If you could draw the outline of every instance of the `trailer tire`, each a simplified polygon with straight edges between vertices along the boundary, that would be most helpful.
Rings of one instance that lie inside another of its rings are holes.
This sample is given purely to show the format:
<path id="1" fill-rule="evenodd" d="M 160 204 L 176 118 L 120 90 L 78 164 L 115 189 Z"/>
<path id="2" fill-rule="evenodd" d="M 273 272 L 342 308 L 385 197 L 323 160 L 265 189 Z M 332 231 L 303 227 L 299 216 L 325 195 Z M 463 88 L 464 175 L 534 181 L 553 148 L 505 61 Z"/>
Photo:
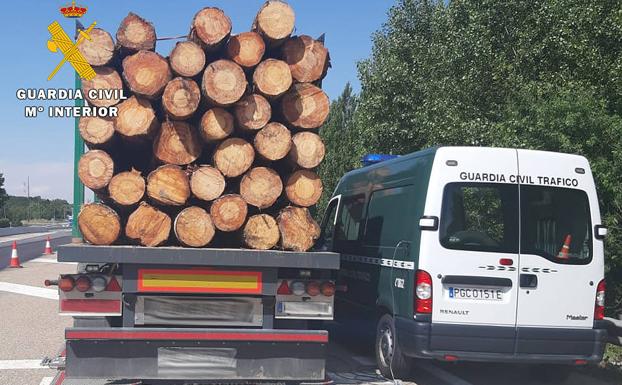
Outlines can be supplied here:
<path id="1" fill-rule="evenodd" d="M 377 324 L 375 344 L 375 352 L 377 364 L 381 374 L 385 377 L 391 379 L 399 378 L 402 379 L 407 378 L 411 370 L 411 360 L 402 353 L 397 338 L 393 317 L 388 314 L 381 316 Z"/>

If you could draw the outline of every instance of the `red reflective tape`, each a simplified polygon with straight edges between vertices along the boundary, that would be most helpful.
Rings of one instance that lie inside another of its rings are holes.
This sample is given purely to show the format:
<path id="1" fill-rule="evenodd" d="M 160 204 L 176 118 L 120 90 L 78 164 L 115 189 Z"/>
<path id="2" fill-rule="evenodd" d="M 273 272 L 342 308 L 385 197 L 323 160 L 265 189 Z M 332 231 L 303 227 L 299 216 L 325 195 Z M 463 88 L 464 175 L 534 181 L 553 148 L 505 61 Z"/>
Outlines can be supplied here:
<path id="1" fill-rule="evenodd" d="M 135 331 L 66 331 L 66 339 L 95 339 L 118 340 L 220 340 L 243 341 L 296 342 L 311 342 L 328 343 L 328 334 L 322 334 L 281 333 L 251 333 L 229 332 L 216 332 L 212 333 L 204 332 L 179 332 Z"/>
<path id="2" fill-rule="evenodd" d="M 60 308 L 61 312 L 92 313 L 117 313 L 121 312 L 121 300 L 86 299 L 63 299 L 60 303 Z"/>
<path id="3" fill-rule="evenodd" d="M 56 377 L 54 382 L 53 385 L 62 385 L 64 381 L 65 377 L 65 371 L 61 371 Z"/>

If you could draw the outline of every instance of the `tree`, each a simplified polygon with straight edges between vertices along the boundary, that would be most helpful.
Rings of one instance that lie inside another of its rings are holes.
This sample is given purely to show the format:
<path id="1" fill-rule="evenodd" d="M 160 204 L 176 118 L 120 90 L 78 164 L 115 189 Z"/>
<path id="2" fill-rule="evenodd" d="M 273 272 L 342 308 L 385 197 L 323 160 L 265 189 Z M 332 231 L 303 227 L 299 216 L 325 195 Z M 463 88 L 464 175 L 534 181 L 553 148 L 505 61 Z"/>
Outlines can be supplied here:
<path id="1" fill-rule="evenodd" d="M 3 173 L 0 173 L 0 210 L 3 208 L 5 203 L 8 198 L 8 196 L 5 189 L 4 188 L 4 183 L 5 179 L 4 178 Z"/>

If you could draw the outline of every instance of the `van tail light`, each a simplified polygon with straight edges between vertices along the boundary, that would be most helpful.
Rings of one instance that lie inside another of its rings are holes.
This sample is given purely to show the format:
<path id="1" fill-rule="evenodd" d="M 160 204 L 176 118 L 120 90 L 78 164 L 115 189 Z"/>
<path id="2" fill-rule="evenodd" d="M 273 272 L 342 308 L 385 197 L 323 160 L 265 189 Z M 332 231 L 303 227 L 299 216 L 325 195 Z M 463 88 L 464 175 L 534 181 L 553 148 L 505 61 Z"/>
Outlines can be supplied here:
<path id="1" fill-rule="evenodd" d="M 329 297 L 333 296 L 335 294 L 336 288 L 335 284 L 333 282 L 327 281 L 323 283 L 322 284 L 320 288 L 322 295 Z"/>
<path id="2" fill-rule="evenodd" d="M 595 305 L 594 320 L 600 320 L 604 319 L 605 307 L 605 293 L 606 285 L 604 279 L 599 282 L 597 286 L 595 301 Z"/>
<path id="3" fill-rule="evenodd" d="M 75 286 L 75 282 L 73 278 L 71 277 L 61 277 L 58 282 L 58 287 L 64 292 L 68 292 L 72 290 Z"/>
<path id="4" fill-rule="evenodd" d="M 432 311 L 432 280 L 430 274 L 423 270 L 417 270 L 415 274 L 415 312 L 418 313 L 430 314 Z"/>

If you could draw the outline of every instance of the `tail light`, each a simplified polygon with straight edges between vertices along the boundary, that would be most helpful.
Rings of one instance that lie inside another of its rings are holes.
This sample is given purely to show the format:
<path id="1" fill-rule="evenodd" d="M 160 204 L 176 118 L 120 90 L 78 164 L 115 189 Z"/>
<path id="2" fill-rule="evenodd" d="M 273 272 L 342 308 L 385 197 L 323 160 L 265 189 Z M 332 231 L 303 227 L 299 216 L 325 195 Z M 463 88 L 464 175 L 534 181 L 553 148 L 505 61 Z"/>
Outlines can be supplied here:
<path id="1" fill-rule="evenodd" d="M 313 296 L 318 296 L 316 295 L 320 294 L 320 283 L 316 281 L 311 281 L 307 283 L 306 287 L 306 291 L 308 295 Z"/>
<path id="2" fill-rule="evenodd" d="M 290 283 L 290 288 L 293 294 L 297 296 L 301 296 L 305 294 L 306 292 L 306 286 L 304 282 L 300 281 L 294 281 Z"/>
<path id="3" fill-rule="evenodd" d="M 77 290 L 81 292 L 85 292 L 89 290 L 91 287 L 91 279 L 86 276 L 80 276 L 76 281 L 75 286 Z"/>
<path id="4" fill-rule="evenodd" d="M 323 295 L 329 297 L 333 296 L 335 294 L 336 288 L 334 283 L 329 281 L 326 281 L 321 285 L 320 290 L 322 294 Z"/>
<path id="5" fill-rule="evenodd" d="M 289 287 L 288 282 L 287 280 L 283 280 L 281 284 L 278 288 L 277 290 L 277 294 L 282 295 L 291 295 L 292 293 Z"/>
<path id="6" fill-rule="evenodd" d="M 414 308 L 416 313 L 423 313 L 428 314 L 432 312 L 432 280 L 430 274 L 423 270 L 417 270 L 415 276 L 415 304 Z"/>
<path id="7" fill-rule="evenodd" d="M 107 282 L 105 278 L 101 276 L 97 276 L 92 279 L 91 284 L 93 291 L 97 292 L 101 292 L 105 290 L 107 286 Z"/>
<path id="8" fill-rule="evenodd" d="M 605 306 L 605 293 L 606 285 L 604 279 L 599 282 L 597 286 L 595 301 L 595 305 L 594 320 L 601 320 L 604 318 Z"/>
<path id="9" fill-rule="evenodd" d="M 58 282 L 58 287 L 64 292 L 68 292 L 74 289 L 75 283 L 74 279 L 71 277 L 62 277 Z"/>

